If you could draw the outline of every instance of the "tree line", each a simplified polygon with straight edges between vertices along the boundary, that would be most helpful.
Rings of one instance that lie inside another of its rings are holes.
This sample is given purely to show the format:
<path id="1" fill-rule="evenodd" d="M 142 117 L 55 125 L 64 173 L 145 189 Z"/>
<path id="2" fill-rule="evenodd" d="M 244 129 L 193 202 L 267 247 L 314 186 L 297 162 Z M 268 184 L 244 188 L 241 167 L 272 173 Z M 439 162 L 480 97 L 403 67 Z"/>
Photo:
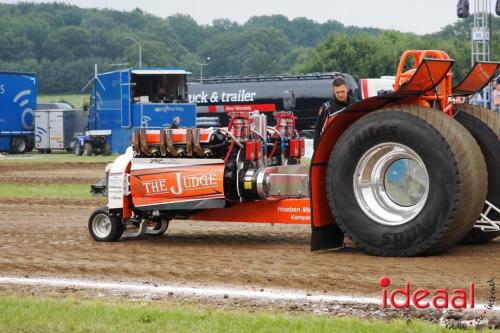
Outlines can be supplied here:
<path id="1" fill-rule="evenodd" d="M 289 19 L 281 15 L 252 17 L 242 25 L 227 19 L 216 19 L 209 25 L 201 25 L 188 15 L 174 15 L 163 19 L 136 9 L 130 12 L 102 9 L 84 9 L 74 6 L 57 3 L 44 4 L 20 3 L 16 4 L 0 4 L 0 70 L 32 71 L 38 75 L 38 88 L 41 93 L 65 93 L 78 92 L 93 75 L 94 63 L 98 64 L 100 72 L 119 68 L 119 64 L 128 63 L 129 67 L 138 66 L 138 46 L 126 38 L 131 36 L 141 42 L 143 51 L 143 67 L 173 66 L 187 68 L 196 77 L 199 72 L 199 63 L 203 63 L 210 57 L 209 65 L 204 67 L 204 75 L 210 76 L 316 72 L 321 71 L 344 71 L 359 77 L 375 77 L 394 74 L 400 54 L 406 49 L 434 48 L 446 50 L 457 61 L 456 70 L 459 76 L 464 76 L 470 66 L 470 18 L 445 27 L 439 32 L 423 36 L 414 34 L 370 28 L 345 26 L 334 19 L 321 24 L 305 18 Z M 493 23 L 493 40 L 499 40 L 500 19 L 494 18 Z M 500 52 L 500 43 L 492 43 L 493 60 Z"/>

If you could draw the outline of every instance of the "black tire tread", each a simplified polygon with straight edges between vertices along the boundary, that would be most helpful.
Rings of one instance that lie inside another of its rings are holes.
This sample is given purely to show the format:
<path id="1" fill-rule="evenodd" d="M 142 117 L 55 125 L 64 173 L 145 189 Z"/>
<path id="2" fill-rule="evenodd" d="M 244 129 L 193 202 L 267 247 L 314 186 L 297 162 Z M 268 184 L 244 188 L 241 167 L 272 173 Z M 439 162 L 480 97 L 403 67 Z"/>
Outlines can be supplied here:
<path id="1" fill-rule="evenodd" d="M 454 106 L 454 110 L 456 111 L 456 119 L 461 119 L 469 117 L 472 117 L 482 122 L 485 126 L 491 130 L 491 135 L 496 136 L 497 140 L 500 141 L 500 114 L 497 113 L 483 107 L 467 104 L 459 104 Z M 488 161 L 488 157 L 485 156 L 488 170 L 488 180 L 489 182 L 487 199 L 495 205 L 499 205 L 499 202 L 493 202 L 499 200 L 498 194 L 500 190 L 497 175 L 493 174 L 492 170 L 498 172 L 498 156 L 496 161 L 492 160 Z M 480 244 L 485 243 L 499 236 L 500 236 L 500 232 L 484 232 L 478 229 L 474 229 L 462 240 L 461 244 Z M 488 165 L 488 163 L 492 164 L 494 165 Z"/>
<path id="2" fill-rule="evenodd" d="M 482 154 L 475 140 L 465 128 L 456 121 L 438 110 L 411 105 L 401 105 L 393 107 L 389 107 L 376 111 L 370 114 L 389 112 L 403 112 L 414 116 L 423 120 L 439 133 L 448 146 L 449 150 L 455 161 L 454 167 L 457 173 L 459 181 L 455 195 L 455 201 L 447 223 L 443 224 L 441 228 L 434 233 L 433 237 L 423 244 L 406 250 L 402 250 L 395 254 L 394 252 L 367 246 L 356 239 L 355 235 L 350 234 L 349 230 L 339 223 L 340 228 L 352 239 L 355 244 L 370 253 L 381 256 L 409 256 L 434 254 L 441 252 L 458 243 L 471 229 L 483 206 L 486 195 L 487 182 L 486 167 Z M 327 176 L 326 190 L 332 212 L 336 221 L 340 221 L 331 203 L 332 179 Z M 343 136 L 351 135 L 350 131 L 351 127 L 345 131 L 337 144 L 341 141 Z"/>

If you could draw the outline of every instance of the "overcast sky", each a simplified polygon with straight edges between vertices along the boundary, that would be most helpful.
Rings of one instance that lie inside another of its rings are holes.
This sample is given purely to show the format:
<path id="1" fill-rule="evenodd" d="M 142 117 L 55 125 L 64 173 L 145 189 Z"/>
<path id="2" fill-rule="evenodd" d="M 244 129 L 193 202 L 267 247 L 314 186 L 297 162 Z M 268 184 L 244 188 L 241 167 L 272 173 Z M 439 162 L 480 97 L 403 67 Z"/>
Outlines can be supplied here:
<path id="1" fill-rule="evenodd" d="M 200 24 L 210 24 L 215 18 L 227 18 L 242 24 L 251 16 L 262 15 L 282 14 L 291 19 L 298 17 L 306 17 L 321 23 L 331 19 L 335 19 L 346 25 L 367 26 L 388 29 L 394 29 L 406 32 L 413 32 L 421 34 L 438 31 L 442 27 L 456 21 L 456 8 L 457 0 L 312 0 L 302 1 L 280 0 L 247 0 L 243 1 L 233 0 L 166 0 L 162 1 L 144 0 L 111 0 L 107 1 L 89 0 L 62 0 L 61 2 L 69 3 L 86 8 L 110 8 L 129 11 L 138 8 L 158 16 L 165 17 L 178 13 L 189 14 Z M 17 3 L 15 0 L 0 0 L 5 3 Z M 29 2 L 48 2 L 44 1 L 29 0 Z M 471 6 L 475 2 L 471 0 Z"/>

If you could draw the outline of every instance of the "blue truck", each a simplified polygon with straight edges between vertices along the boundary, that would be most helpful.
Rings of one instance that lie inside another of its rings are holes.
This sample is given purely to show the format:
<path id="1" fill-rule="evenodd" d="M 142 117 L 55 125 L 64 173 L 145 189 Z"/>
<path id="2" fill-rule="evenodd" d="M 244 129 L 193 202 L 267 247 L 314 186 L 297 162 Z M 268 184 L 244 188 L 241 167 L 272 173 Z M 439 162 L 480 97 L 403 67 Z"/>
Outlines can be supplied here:
<path id="1" fill-rule="evenodd" d="M 196 127 L 196 104 L 188 102 L 187 79 L 189 72 L 178 68 L 159 68 L 157 69 L 127 69 L 97 74 L 94 81 L 90 106 L 88 127 L 86 133 L 77 138 L 75 150 L 86 155 L 96 152 L 108 152 L 110 148 L 113 153 L 123 153 L 131 144 L 133 130 L 139 128 L 146 128 L 155 129 L 169 127 L 174 123 L 176 127 Z M 103 132 L 110 136 L 103 140 Z"/>
<path id="2" fill-rule="evenodd" d="M 23 153 L 30 151 L 34 148 L 34 136 L 33 132 L 34 124 L 34 112 L 36 108 L 36 98 L 37 94 L 36 87 L 36 79 L 35 74 L 31 73 L 11 72 L 0 72 L 0 152 L 19 153 Z"/>

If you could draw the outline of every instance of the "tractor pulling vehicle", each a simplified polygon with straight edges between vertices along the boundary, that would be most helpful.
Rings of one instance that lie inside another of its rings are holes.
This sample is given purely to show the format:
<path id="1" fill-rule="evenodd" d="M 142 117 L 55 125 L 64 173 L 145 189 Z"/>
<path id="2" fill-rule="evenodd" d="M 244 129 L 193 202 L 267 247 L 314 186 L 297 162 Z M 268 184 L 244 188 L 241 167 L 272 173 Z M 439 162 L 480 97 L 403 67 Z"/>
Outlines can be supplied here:
<path id="1" fill-rule="evenodd" d="M 257 113 L 231 113 L 229 127 L 205 129 L 196 128 L 151 130 L 141 129 L 134 131 L 131 147 L 107 168 L 107 180 L 103 187 L 107 190 L 108 204 L 92 213 L 89 220 L 89 232 L 96 241 L 118 241 L 125 231 L 131 236 L 165 233 L 171 218 L 214 221 L 312 224 L 311 247 L 313 251 L 343 246 L 345 234 L 358 246 L 370 254 L 385 256 L 413 256 L 439 253 L 460 242 L 481 243 L 500 236 L 500 181 L 496 174 L 500 168 L 500 116 L 486 109 L 466 104 L 454 104 L 454 100 L 472 95 L 486 86 L 497 71 L 500 63 L 486 62 L 477 63 L 462 82 L 453 88 L 451 68 L 454 62 L 445 52 L 433 50 L 413 50 L 403 53 L 398 67 L 394 92 L 362 100 L 331 116 L 325 126 L 309 167 L 300 163 L 305 145 L 295 129 L 295 118 L 291 112 L 275 112 L 276 127 L 268 127 L 266 115 Z M 413 64 L 413 70 L 403 71 L 408 62 Z"/>

